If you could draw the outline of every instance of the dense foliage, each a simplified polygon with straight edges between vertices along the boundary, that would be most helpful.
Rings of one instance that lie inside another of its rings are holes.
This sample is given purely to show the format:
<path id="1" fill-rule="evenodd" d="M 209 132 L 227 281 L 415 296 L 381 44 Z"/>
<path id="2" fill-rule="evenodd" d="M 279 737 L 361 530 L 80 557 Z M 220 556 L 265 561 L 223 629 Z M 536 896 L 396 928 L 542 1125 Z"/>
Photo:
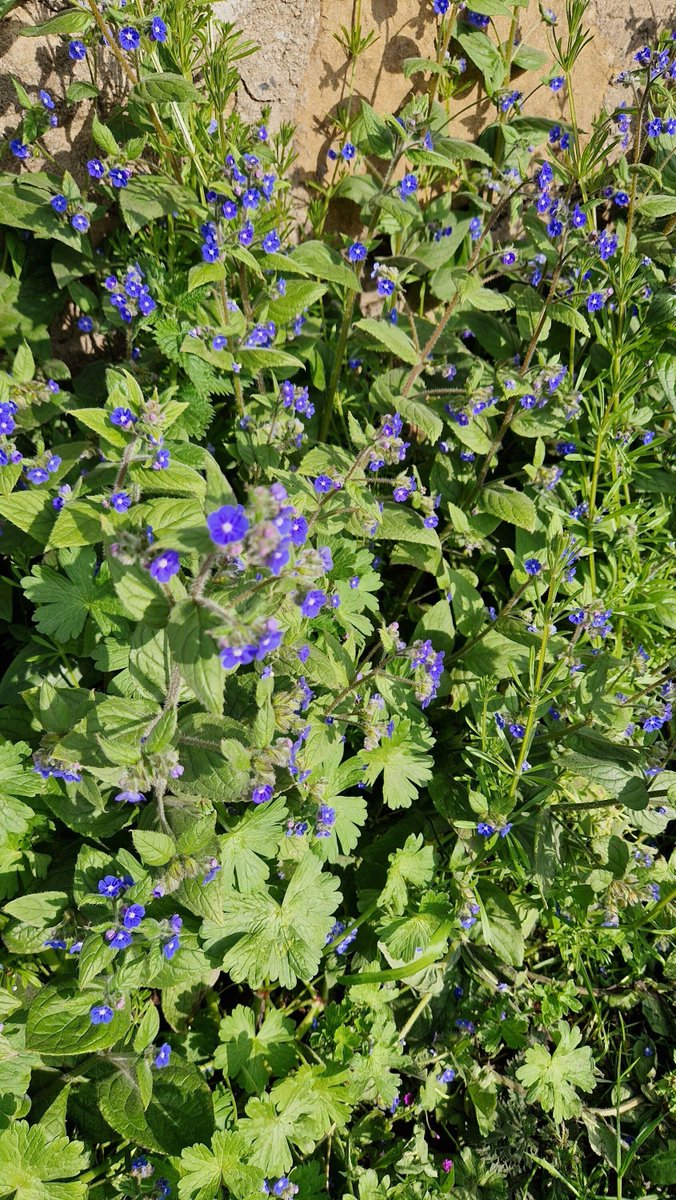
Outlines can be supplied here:
<path id="1" fill-rule="evenodd" d="M 676 380 L 672 233 L 676 219 L 676 44 L 668 31 L 621 72 L 627 101 L 583 131 L 577 124 L 570 74 L 587 41 L 583 0 L 571 0 L 559 20 L 543 8 L 548 54 L 520 40 L 528 2 L 433 0 L 437 57 L 406 62 L 412 97 L 397 116 L 380 115 L 350 94 L 329 129 L 328 160 L 299 221 L 291 130 L 245 126 L 234 104 L 238 61 L 253 49 L 195 0 L 99 5 L 93 0 L 64 7 L 25 36 L 58 39 L 91 76 L 29 95 L 18 79 L 0 183 L 0 494 L 4 675 L 0 683 L 0 877 L 3 989 L 0 993 L 0 1195 L 26 1200 L 249 1197 L 469 1198 L 656 1196 L 676 1180 L 673 1037 L 674 801 L 671 638 L 675 622 L 669 447 Z M 80 106 L 91 108 L 91 156 L 79 181 L 51 160 L 51 128 Z M 449 135 L 449 121 L 479 84 L 493 113 L 476 142 Z M 526 88 L 559 96 L 560 120 L 523 114 Z M 358 20 L 342 32 L 348 81 L 368 41 Z M 118 69 L 125 85 L 114 108 L 108 78 Z"/>

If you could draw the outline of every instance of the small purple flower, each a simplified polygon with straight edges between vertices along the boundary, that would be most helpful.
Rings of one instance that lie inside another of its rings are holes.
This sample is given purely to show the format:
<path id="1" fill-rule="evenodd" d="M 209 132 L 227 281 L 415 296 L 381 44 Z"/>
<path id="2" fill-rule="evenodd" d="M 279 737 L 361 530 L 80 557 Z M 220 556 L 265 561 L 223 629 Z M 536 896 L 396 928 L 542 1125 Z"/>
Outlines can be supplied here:
<path id="1" fill-rule="evenodd" d="M 274 229 L 265 235 L 262 241 L 262 248 L 265 253 L 269 254 L 280 250 L 281 246 L 281 241 L 276 230 Z"/>
<path id="2" fill-rule="evenodd" d="M 322 608 L 327 602 L 327 596 L 322 590 L 316 589 L 312 589 L 305 597 L 301 605 L 301 613 L 304 618 L 312 619 L 317 616 Z"/>
<path id="3" fill-rule="evenodd" d="M 93 1025 L 108 1024 L 112 1022 L 114 1014 L 113 1010 L 109 1005 L 102 1004 L 100 1005 L 94 1005 L 90 1010 L 90 1020 Z"/>
<path id="4" fill-rule="evenodd" d="M 159 449 L 152 464 L 152 469 L 157 471 L 161 470 L 165 470 L 169 468 L 171 461 L 171 452 L 167 449 Z"/>
<path id="5" fill-rule="evenodd" d="M 521 740 L 525 735 L 525 728 L 521 723 L 510 723 L 508 727 L 510 734 L 517 740 Z"/>
<path id="6" fill-rule="evenodd" d="M 221 663 L 224 669 L 232 669 L 240 665 L 245 665 L 253 661 L 256 655 L 257 647 L 251 643 L 246 645 L 229 647 L 222 647 L 220 651 L 220 657 Z"/>
<path id="7" fill-rule="evenodd" d="M 225 505 L 207 515 L 206 521 L 211 539 L 216 545 L 223 546 L 240 541 L 244 538 L 249 528 L 249 522 L 242 505 Z"/>
<path id="8" fill-rule="evenodd" d="M 180 568 L 180 561 L 178 552 L 171 550 L 163 552 L 151 562 L 149 569 L 151 576 L 158 582 L 162 584 L 168 583 L 171 578 L 179 572 Z"/>
<path id="9" fill-rule="evenodd" d="M 331 491 L 334 485 L 332 480 L 329 476 L 322 474 L 316 478 L 313 485 L 315 491 L 319 494 L 325 494 Z"/>
<path id="10" fill-rule="evenodd" d="M 530 558 L 524 561 L 524 567 L 528 575 L 533 577 L 539 574 L 542 569 L 541 563 L 536 558 Z"/>
<path id="11" fill-rule="evenodd" d="M 49 478 L 49 474 L 43 467 L 38 467 L 27 470 L 26 475 L 30 482 L 38 486 L 46 482 Z"/>
<path id="12" fill-rule="evenodd" d="M 90 333 L 93 329 L 94 323 L 91 317 L 85 315 L 78 318 L 77 325 L 79 330 L 84 333 Z"/>
<path id="13" fill-rule="evenodd" d="M 84 234 L 89 230 L 90 226 L 89 218 L 84 213 L 76 213 L 71 219 L 71 226 L 78 232 Z"/>
<path id="14" fill-rule="evenodd" d="M 629 203 L 629 196 L 627 192 L 623 191 L 617 191 L 614 197 L 615 203 L 620 207 L 628 207 Z"/>
<path id="15" fill-rule="evenodd" d="M 154 1059 L 154 1066 L 158 1069 L 162 1069 L 168 1066 L 169 1064 L 171 1052 L 171 1048 L 169 1044 L 165 1042 L 160 1046 L 159 1050 Z"/>
<path id="16" fill-rule="evenodd" d="M 68 206 L 68 202 L 64 194 L 58 194 L 51 198 L 50 202 L 51 206 L 56 213 L 61 214 L 65 213 Z"/>
<path id="17" fill-rule="evenodd" d="M 122 50 L 129 52 L 137 50 L 140 45 L 140 34 L 133 26 L 125 26 L 119 31 L 118 38 L 119 44 Z"/>
<path id="18" fill-rule="evenodd" d="M 556 76 L 550 80 L 549 85 L 550 89 L 555 93 L 560 92 L 563 88 L 565 84 L 565 78 L 562 76 Z"/>
<path id="19" fill-rule="evenodd" d="M 97 888 L 99 894 L 111 898 L 116 898 L 124 889 L 124 884 L 122 879 L 111 875 L 107 875 L 98 881 Z"/>
<path id="20" fill-rule="evenodd" d="M 71 41 L 68 48 L 69 57 L 74 61 L 80 61 L 84 59 L 87 53 L 85 44 L 80 40 L 76 39 Z"/>
<path id="21" fill-rule="evenodd" d="M 257 805 L 267 803 L 272 797 L 274 793 L 274 789 L 272 785 L 268 784 L 260 785 L 254 788 L 251 797 L 253 803 Z"/>
<path id="22" fill-rule="evenodd" d="M 587 297 L 586 304 L 588 312 L 591 313 L 598 311 L 604 307 L 604 297 L 602 293 L 598 292 L 593 292 Z"/>
<path id="23" fill-rule="evenodd" d="M 110 506 L 116 511 L 121 513 L 127 511 L 131 505 L 132 501 L 128 493 L 124 491 L 112 493 L 110 500 Z"/>
<path id="24" fill-rule="evenodd" d="M 111 947 L 116 950 L 126 950 L 132 943 L 132 935 L 124 928 L 119 930 L 109 930 L 105 936 Z"/>
<path id="25" fill-rule="evenodd" d="M 154 17 L 151 22 L 150 31 L 150 36 L 151 40 L 163 43 L 167 41 L 167 27 L 164 21 L 158 17 Z"/>
<path id="26" fill-rule="evenodd" d="M 167 960 L 171 960 L 180 947 L 180 941 L 179 936 L 175 933 L 163 946 L 163 952 L 164 956 Z"/>
<path id="27" fill-rule="evenodd" d="M 441 1073 L 437 1078 L 439 1082 L 443 1084 L 447 1084 L 451 1082 L 455 1079 L 455 1072 L 453 1068 L 447 1067 Z"/>
<path id="28" fill-rule="evenodd" d="M 356 240 L 348 249 L 347 255 L 348 259 L 352 264 L 364 260 L 367 255 L 367 251 L 366 246 L 362 243 Z"/>
<path id="29" fill-rule="evenodd" d="M 491 837 L 495 831 L 495 827 L 487 822 L 477 822 L 476 831 L 479 836 L 486 837 Z"/>
<path id="30" fill-rule="evenodd" d="M 144 794 L 139 791 L 131 790 L 125 790 L 117 794 L 114 798 L 116 803 L 140 803 L 144 802 L 146 798 Z"/>
<path id="31" fill-rule="evenodd" d="M 405 175 L 401 181 L 399 188 L 400 197 L 405 200 L 416 192 L 418 188 L 418 180 L 415 174 L 410 173 Z"/>
<path id="32" fill-rule="evenodd" d="M 105 167 L 102 161 L 97 158 L 87 161 L 87 171 L 91 178 L 100 179 L 104 177 L 105 173 Z"/>
<path id="33" fill-rule="evenodd" d="M 138 418 L 133 414 L 129 408 L 118 406 L 111 413 L 109 417 L 111 424 L 120 427 L 126 431 L 129 431 Z"/>
<path id="34" fill-rule="evenodd" d="M 131 930 L 138 928 L 145 915 L 145 906 L 138 904 L 132 904 L 124 910 L 123 919 L 123 924 L 126 930 Z"/>

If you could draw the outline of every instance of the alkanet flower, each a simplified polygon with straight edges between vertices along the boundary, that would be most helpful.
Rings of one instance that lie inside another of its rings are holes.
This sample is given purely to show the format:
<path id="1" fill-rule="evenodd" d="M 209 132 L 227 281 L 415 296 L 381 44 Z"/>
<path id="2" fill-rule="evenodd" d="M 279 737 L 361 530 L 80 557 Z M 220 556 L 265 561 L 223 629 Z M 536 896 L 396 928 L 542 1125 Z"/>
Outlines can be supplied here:
<path id="1" fill-rule="evenodd" d="M 224 546 L 243 540 L 249 528 L 249 521 L 242 505 L 225 505 L 220 508 L 208 514 L 206 521 L 211 539 L 218 546 Z"/>

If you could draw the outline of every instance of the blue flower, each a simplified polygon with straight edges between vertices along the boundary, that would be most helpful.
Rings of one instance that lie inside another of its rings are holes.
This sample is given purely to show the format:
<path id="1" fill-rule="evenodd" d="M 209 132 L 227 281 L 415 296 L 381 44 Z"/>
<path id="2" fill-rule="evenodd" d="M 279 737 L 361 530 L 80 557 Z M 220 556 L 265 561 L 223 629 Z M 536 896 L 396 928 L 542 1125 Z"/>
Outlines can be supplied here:
<path id="1" fill-rule="evenodd" d="M 69 57 L 75 61 L 80 61 L 84 59 L 87 52 L 86 47 L 81 40 L 76 39 L 71 41 L 68 48 Z"/>
<path id="2" fill-rule="evenodd" d="M 68 202 L 64 194 L 58 194 L 51 198 L 50 203 L 54 211 L 59 214 L 62 214 L 66 212 L 68 206 Z"/>
<path id="3" fill-rule="evenodd" d="M 87 171 L 91 178 L 100 179 L 104 177 L 105 173 L 105 167 L 102 161 L 97 158 L 87 161 Z"/>
<path id="4" fill-rule="evenodd" d="M 615 193 L 614 199 L 616 204 L 620 207 L 627 207 L 629 204 L 629 196 L 627 192 L 623 191 L 619 191 Z"/>
<path id="5" fill-rule="evenodd" d="M 654 118 L 646 122 L 646 131 L 649 137 L 659 137 L 663 130 L 662 120 L 659 118 Z"/>
<path id="6" fill-rule="evenodd" d="M 482 227 L 482 223 L 480 217 L 473 217 L 469 223 L 469 231 L 472 240 L 477 240 L 481 233 Z"/>
<path id="7" fill-rule="evenodd" d="M 578 204 L 576 204 L 570 218 L 572 227 L 580 228 L 586 225 L 587 221 L 587 215 L 580 208 Z"/>
<path id="8" fill-rule="evenodd" d="M 127 188 L 131 172 L 127 169 L 122 167 L 112 167 L 108 173 L 108 178 L 112 186 L 118 189 Z"/>
<path id="9" fill-rule="evenodd" d="M 348 161 L 354 159 L 356 152 L 356 147 L 352 143 L 348 142 L 343 147 L 340 152 L 343 158 Z"/>
<path id="10" fill-rule="evenodd" d="M 26 475 L 30 482 L 36 485 L 40 485 L 48 481 L 49 473 L 43 468 L 38 467 L 27 470 Z"/>
<path id="11" fill-rule="evenodd" d="M 119 31 L 118 38 L 120 47 L 125 51 L 133 51 L 138 49 L 140 45 L 140 34 L 133 26 L 125 26 Z"/>
<path id="12" fill-rule="evenodd" d="M 78 329 L 84 333 L 88 333 L 93 330 L 94 324 L 92 318 L 88 316 L 81 316 L 77 322 Z"/>
<path id="13" fill-rule="evenodd" d="M 109 1005 L 102 1004 L 100 1005 L 94 1005 L 90 1010 L 90 1020 L 93 1025 L 108 1024 L 112 1021 L 114 1014 L 113 1010 Z"/>
<path id="14" fill-rule="evenodd" d="M 313 484 L 315 492 L 319 494 L 325 494 L 331 491 L 334 485 L 332 480 L 329 476 L 322 474 L 315 479 Z"/>
<path id="15" fill-rule="evenodd" d="M 415 174 L 409 173 L 404 176 L 399 186 L 400 197 L 405 200 L 416 192 L 418 188 L 418 180 Z"/>
<path id="16" fill-rule="evenodd" d="M 105 936 L 111 947 L 116 950 L 126 950 L 132 943 L 132 937 L 130 933 L 124 929 L 121 929 L 116 931 L 112 930 L 108 931 Z"/>
<path id="17" fill-rule="evenodd" d="M 562 76 L 556 76 L 549 81 L 549 86 L 553 93 L 557 93 L 562 90 L 565 84 L 565 78 Z"/>
<path id="18" fill-rule="evenodd" d="M 41 89 L 39 91 L 39 98 L 44 108 L 48 110 L 53 110 L 55 107 L 53 99 L 48 91 Z"/>
<path id="19" fill-rule="evenodd" d="M 224 669 L 232 669 L 240 665 L 245 665 L 253 661 L 256 655 L 257 646 L 250 644 L 230 647 L 226 646 L 221 648 L 220 653 L 220 657 L 221 663 Z"/>
<path id="20" fill-rule="evenodd" d="M 515 739 L 520 740 L 525 736 L 525 727 L 519 723 L 511 723 L 508 727 L 511 734 Z"/>
<path id="21" fill-rule="evenodd" d="M 177 934 L 174 934 L 163 946 L 163 955 L 167 960 L 171 960 L 180 947 L 180 940 Z"/>
<path id="22" fill-rule="evenodd" d="M 535 558 L 530 558 L 525 560 L 524 565 L 526 572 L 530 576 L 536 576 L 542 571 L 542 564 Z"/>
<path id="23" fill-rule="evenodd" d="M 132 428 L 133 424 L 137 421 L 137 417 L 132 413 L 130 409 L 122 406 L 117 406 L 111 413 L 109 418 L 112 425 L 118 426 L 128 431 Z"/>
<path id="24" fill-rule="evenodd" d="M 158 582 L 162 584 L 168 583 L 171 578 L 179 572 L 180 568 L 179 552 L 168 550 L 163 552 L 151 562 L 149 569 L 151 576 Z"/>
<path id="25" fill-rule="evenodd" d="M 66 949 L 67 942 L 63 940 L 56 938 L 51 938 L 44 941 L 42 945 L 46 948 L 56 949 Z"/>
<path id="26" fill-rule="evenodd" d="M 77 231 L 84 234 L 90 229 L 90 223 L 88 218 L 85 214 L 77 213 L 71 219 L 71 226 Z"/>
<path id="27" fill-rule="evenodd" d="M 490 837 L 494 834 L 495 830 L 494 826 L 486 822 L 479 822 L 476 827 L 476 831 L 479 836 L 486 837 Z"/>
<path id="28" fill-rule="evenodd" d="M 272 797 L 274 793 L 273 785 L 267 784 L 257 786 L 253 789 L 251 798 L 253 803 L 257 805 L 268 802 Z"/>
<path id="29" fill-rule="evenodd" d="M 171 454 L 169 450 L 165 448 L 166 449 L 159 449 L 152 464 L 152 469 L 156 471 L 169 469 L 171 460 Z"/>
<path id="30" fill-rule="evenodd" d="M 140 904 L 132 904 L 124 911 L 123 918 L 123 924 L 126 930 L 130 930 L 138 928 L 145 915 L 145 907 Z"/>
<path id="31" fill-rule="evenodd" d="M 450 0 L 433 0 L 433 9 L 436 15 L 443 16 L 447 13 L 450 4 Z"/>
<path id="32" fill-rule="evenodd" d="M 224 546 L 242 540 L 245 536 L 249 528 L 249 522 L 242 505 L 225 505 L 207 515 L 206 521 L 211 539 L 217 546 Z"/>
<path id="33" fill-rule="evenodd" d="M 162 1069 L 168 1066 L 169 1064 L 171 1052 L 171 1048 L 169 1044 L 165 1042 L 160 1046 L 159 1050 L 154 1059 L 154 1066 L 158 1069 Z"/>
<path id="34" fill-rule="evenodd" d="M 281 246 L 281 241 L 276 230 L 272 230 L 262 239 L 262 248 L 265 253 L 272 253 L 278 251 Z"/>
<path id="35" fill-rule="evenodd" d="M 246 209 L 257 209 L 260 202 L 260 191 L 256 188 L 250 188 L 245 191 L 242 197 L 242 206 Z"/>
<path id="36" fill-rule="evenodd" d="M 588 312 L 591 313 L 598 311 L 603 308 L 605 302 L 603 294 L 599 292 L 593 292 L 587 297 L 586 304 Z"/>
<path id="37" fill-rule="evenodd" d="M 219 352 L 227 348 L 228 340 L 226 336 L 222 335 L 216 335 L 212 340 L 211 346 L 213 350 Z"/>
<path id="38" fill-rule="evenodd" d="M 155 41 L 163 43 L 167 41 L 167 27 L 164 21 L 158 17 L 154 17 L 151 22 L 150 31 L 150 38 Z"/>
<path id="39" fill-rule="evenodd" d="M 124 889 L 124 883 L 122 879 L 112 875 L 107 875 L 98 881 L 97 888 L 99 894 L 111 898 L 116 898 Z"/>
<path id="40" fill-rule="evenodd" d="M 327 596 L 322 590 L 314 589 L 307 593 L 300 607 L 302 616 L 311 620 L 318 615 L 321 609 L 327 602 Z"/>
<path id="41" fill-rule="evenodd" d="M 443 1084 L 447 1084 L 451 1082 L 455 1079 L 455 1072 L 453 1068 L 447 1067 L 441 1073 L 437 1078 L 439 1082 Z"/>
<path id="42" fill-rule="evenodd" d="M 131 790 L 126 790 L 119 793 L 115 796 L 115 802 L 120 803 L 124 802 L 129 803 L 140 803 L 145 801 L 145 795 L 139 791 Z"/>
<path id="43" fill-rule="evenodd" d="M 367 251 L 366 247 L 362 242 L 356 241 L 348 248 L 347 257 L 350 262 L 355 263 L 364 260 L 367 255 Z"/>

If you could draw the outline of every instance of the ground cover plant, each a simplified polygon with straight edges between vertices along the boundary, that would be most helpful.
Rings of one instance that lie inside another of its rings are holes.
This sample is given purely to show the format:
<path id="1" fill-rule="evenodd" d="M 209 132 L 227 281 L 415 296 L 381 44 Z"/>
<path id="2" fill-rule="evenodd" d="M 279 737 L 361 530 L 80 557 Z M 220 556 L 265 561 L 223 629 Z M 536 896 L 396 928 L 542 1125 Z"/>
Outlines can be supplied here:
<path id="1" fill-rule="evenodd" d="M 243 124 L 234 102 L 238 62 L 254 49 L 199 2 L 100 4 L 66 4 L 25 36 L 60 41 L 91 76 L 34 95 L 18 81 L 0 181 L 0 497 L 4 674 L 0 683 L 0 936 L 0 1195 L 26 1200 L 132 1197 L 432 1198 L 653 1197 L 676 1183 L 674 1030 L 673 679 L 673 477 L 668 464 L 675 386 L 672 230 L 676 221 L 676 42 L 670 29 L 621 65 L 624 104 L 579 127 L 570 73 L 587 40 L 583 0 L 569 0 L 564 14 L 499 0 L 433 1 L 437 58 L 408 60 L 411 97 L 398 115 L 379 114 L 351 93 L 327 132 L 327 159 L 300 217 L 293 182 L 293 130 Z M 83 179 L 56 168 L 49 131 L 79 105 L 91 106 L 91 154 Z M 478 140 L 450 136 L 449 125 L 479 84 L 493 112 Z M 348 79 L 366 44 L 358 11 L 342 34 Z M 561 97 L 559 120 L 532 115 L 547 88 Z M 520 32 L 541 19 L 550 50 L 533 50 Z M 113 68 L 125 83 L 115 102 L 108 81 Z"/>

